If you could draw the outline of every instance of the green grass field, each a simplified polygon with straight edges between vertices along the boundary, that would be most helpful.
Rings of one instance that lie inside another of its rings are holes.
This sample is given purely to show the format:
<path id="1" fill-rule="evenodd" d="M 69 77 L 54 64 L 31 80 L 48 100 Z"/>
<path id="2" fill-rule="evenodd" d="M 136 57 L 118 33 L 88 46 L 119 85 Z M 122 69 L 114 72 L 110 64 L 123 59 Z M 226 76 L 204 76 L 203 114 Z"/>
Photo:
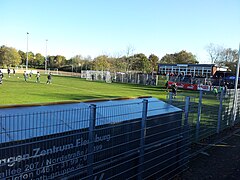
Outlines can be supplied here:
<path id="1" fill-rule="evenodd" d="M 160 99 L 166 99 L 166 93 L 164 89 L 157 87 L 142 86 L 138 85 L 126 84 L 122 84 L 112 83 L 108 84 L 104 82 L 95 82 L 87 81 L 83 79 L 72 77 L 53 76 L 52 84 L 46 84 L 47 79 L 45 75 L 41 75 L 41 83 L 36 83 L 36 78 L 34 76 L 26 82 L 24 80 L 22 74 L 17 74 L 14 76 L 9 77 L 5 74 L 2 85 L 0 85 L 0 90 L 1 98 L 0 105 L 15 105 L 22 104 L 45 103 L 53 102 L 74 101 L 81 101 L 95 99 L 107 99 L 124 97 L 129 98 L 141 96 L 151 96 L 156 97 Z"/>
<path id="2" fill-rule="evenodd" d="M 70 101 L 80 101 L 102 99 L 125 98 L 133 98 L 141 96 L 150 96 L 155 97 L 162 100 L 166 100 L 167 92 L 163 87 L 144 86 L 142 85 L 128 84 L 110 83 L 110 84 L 103 82 L 95 82 L 87 81 L 84 79 L 73 77 L 53 76 L 52 84 L 46 84 L 47 79 L 45 75 L 41 75 L 41 83 L 35 83 L 36 79 L 35 75 L 30 79 L 29 77 L 28 82 L 24 81 L 22 74 L 17 74 L 14 76 L 9 77 L 5 74 L 2 85 L 0 85 L 0 96 L 1 94 L 0 106 L 11 105 L 27 104 L 44 103 L 59 102 Z M 178 90 L 178 95 L 185 95 L 198 97 L 199 93 L 195 91 L 186 91 Z M 210 102 L 211 105 L 214 101 Z"/>

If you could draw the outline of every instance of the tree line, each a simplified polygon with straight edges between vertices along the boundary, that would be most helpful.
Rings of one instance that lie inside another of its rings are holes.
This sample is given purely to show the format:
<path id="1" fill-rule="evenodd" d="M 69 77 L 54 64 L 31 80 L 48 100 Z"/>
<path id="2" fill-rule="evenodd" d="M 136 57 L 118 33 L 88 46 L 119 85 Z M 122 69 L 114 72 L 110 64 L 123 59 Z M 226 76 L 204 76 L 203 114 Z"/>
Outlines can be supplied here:
<path id="1" fill-rule="evenodd" d="M 199 63 L 195 55 L 190 52 L 183 50 L 179 52 L 171 54 L 167 54 L 160 59 L 159 57 L 153 54 L 147 57 L 144 53 L 139 53 L 135 54 L 131 53 L 130 49 L 127 49 L 126 54 L 118 57 L 114 57 L 106 55 L 100 55 L 93 59 L 90 56 L 84 57 L 80 55 L 77 55 L 69 59 L 61 55 L 51 56 L 44 57 L 42 54 L 38 53 L 29 52 L 27 53 L 20 50 L 17 51 L 15 48 L 4 46 L 0 46 L 0 66 L 4 68 L 9 67 L 15 67 L 20 66 L 25 67 L 28 58 L 28 67 L 31 68 L 45 69 L 45 62 L 47 62 L 47 68 L 53 69 L 57 68 L 61 70 L 79 72 L 82 70 L 96 70 L 116 72 L 123 72 L 136 71 L 144 73 L 152 73 L 157 71 L 157 63 L 168 64 L 197 64 Z M 233 64 L 237 62 L 237 50 L 233 50 L 229 48 L 216 49 L 216 45 L 210 44 L 206 49 L 210 56 L 212 62 L 221 65 L 230 65 L 233 69 L 234 65 Z"/>
<path id="2" fill-rule="evenodd" d="M 238 50 L 236 49 L 229 48 L 225 48 L 222 46 L 216 44 L 210 43 L 210 44 L 206 46 L 206 50 L 209 56 L 211 63 L 217 64 L 220 67 L 226 66 L 227 67 L 234 73 L 235 73 L 236 69 L 237 62 L 239 57 L 238 56 Z"/>

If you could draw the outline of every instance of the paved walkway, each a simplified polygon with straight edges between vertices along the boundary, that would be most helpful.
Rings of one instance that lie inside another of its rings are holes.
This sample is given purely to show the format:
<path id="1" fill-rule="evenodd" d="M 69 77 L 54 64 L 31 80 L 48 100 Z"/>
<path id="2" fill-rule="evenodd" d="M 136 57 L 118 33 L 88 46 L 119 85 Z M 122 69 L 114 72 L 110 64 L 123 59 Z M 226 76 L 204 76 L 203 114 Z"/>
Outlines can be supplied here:
<path id="1" fill-rule="evenodd" d="M 240 132 L 237 132 L 228 137 L 228 138 L 217 144 L 212 146 L 212 148 L 211 148 L 197 156 L 196 159 L 192 160 L 189 165 L 189 169 L 185 172 L 183 174 L 180 179 L 187 180 L 206 180 L 210 179 L 219 180 L 240 180 Z"/>

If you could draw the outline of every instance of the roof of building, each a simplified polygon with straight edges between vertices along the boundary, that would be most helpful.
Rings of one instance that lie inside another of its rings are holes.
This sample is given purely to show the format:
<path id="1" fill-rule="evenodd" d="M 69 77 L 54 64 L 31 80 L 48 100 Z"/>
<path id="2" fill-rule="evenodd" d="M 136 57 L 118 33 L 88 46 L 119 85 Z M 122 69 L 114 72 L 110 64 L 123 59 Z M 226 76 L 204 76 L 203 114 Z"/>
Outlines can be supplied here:
<path id="1" fill-rule="evenodd" d="M 97 102 L 92 102 L 86 103 L 86 102 L 67 104 L 56 105 L 46 106 L 24 107 L 16 107 L 12 108 L 0 109 L 0 143 L 12 141 L 21 140 L 37 137 L 60 133 L 89 127 L 90 117 L 90 110 L 89 106 L 92 104 L 96 104 L 96 126 L 108 124 L 112 124 L 121 122 L 129 120 L 140 119 L 142 118 L 142 113 L 143 105 L 142 103 L 143 99 L 130 99 L 128 100 L 120 100 Z M 177 112 L 181 112 L 182 110 L 178 108 L 168 104 L 155 98 L 145 98 L 148 102 L 148 110 L 147 115 L 148 117 L 161 115 L 171 113 Z"/>
<path id="2" fill-rule="evenodd" d="M 213 67 L 217 65 L 214 64 L 157 64 L 160 66 L 170 66 L 185 67 Z"/>

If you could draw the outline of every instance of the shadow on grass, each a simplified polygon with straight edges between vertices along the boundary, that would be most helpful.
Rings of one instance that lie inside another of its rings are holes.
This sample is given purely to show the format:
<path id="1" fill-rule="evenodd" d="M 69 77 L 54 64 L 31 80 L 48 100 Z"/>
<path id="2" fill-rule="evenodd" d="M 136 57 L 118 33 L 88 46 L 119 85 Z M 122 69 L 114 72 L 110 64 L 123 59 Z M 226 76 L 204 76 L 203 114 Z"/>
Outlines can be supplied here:
<path id="1" fill-rule="evenodd" d="M 102 95 L 89 95 L 73 94 L 68 94 L 54 93 L 42 94 L 32 93 L 32 92 L 28 94 L 36 96 L 41 96 L 46 98 L 49 97 L 49 99 L 56 99 L 56 101 L 65 101 L 69 100 L 78 101 L 90 100 L 99 99 L 106 99 L 106 100 L 108 99 L 121 98 L 121 96 Z"/>

